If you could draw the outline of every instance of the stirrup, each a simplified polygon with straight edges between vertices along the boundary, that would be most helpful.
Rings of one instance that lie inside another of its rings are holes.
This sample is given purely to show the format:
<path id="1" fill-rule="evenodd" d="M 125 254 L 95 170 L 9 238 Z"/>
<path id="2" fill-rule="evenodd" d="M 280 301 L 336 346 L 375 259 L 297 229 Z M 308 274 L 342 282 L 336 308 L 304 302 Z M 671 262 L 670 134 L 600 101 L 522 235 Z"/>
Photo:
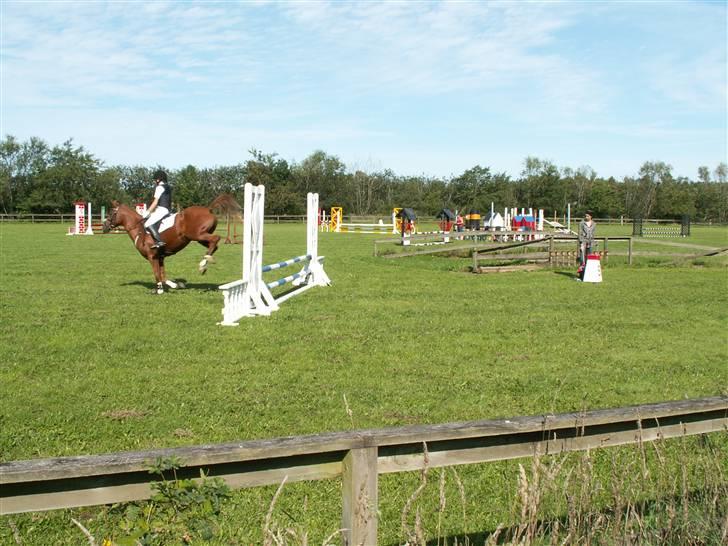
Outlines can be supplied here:
<path id="1" fill-rule="evenodd" d="M 155 241 L 155 243 L 150 247 L 153 248 L 160 248 L 166 246 L 166 243 L 162 241 Z"/>

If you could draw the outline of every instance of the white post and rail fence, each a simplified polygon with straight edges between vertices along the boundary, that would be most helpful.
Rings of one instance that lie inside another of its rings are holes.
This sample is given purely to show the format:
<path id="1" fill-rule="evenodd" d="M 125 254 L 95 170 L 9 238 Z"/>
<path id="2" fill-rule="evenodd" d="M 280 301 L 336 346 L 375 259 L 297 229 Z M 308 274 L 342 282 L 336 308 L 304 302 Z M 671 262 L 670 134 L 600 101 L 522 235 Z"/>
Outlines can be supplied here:
<path id="1" fill-rule="evenodd" d="M 614 446 L 728 430 L 728 396 L 713 397 L 566 414 L 517 417 L 505 419 L 329 433 L 316 435 L 91 456 L 68 457 L 0 463 L 0 514 L 7 514 L 107 504 L 147 499 L 152 495 L 151 483 L 162 478 L 149 473 L 148 469 L 157 459 L 174 457 L 182 462 L 176 473 L 179 478 L 196 478 L 202 470 L 210 477 L 220 477 L 233 489 L 279 484 L 286 478 L 288 482 L 342 478 L 342 526 L 345 545 L 377 544 L 378 475 L 436 467 L 478 463 Z"/>

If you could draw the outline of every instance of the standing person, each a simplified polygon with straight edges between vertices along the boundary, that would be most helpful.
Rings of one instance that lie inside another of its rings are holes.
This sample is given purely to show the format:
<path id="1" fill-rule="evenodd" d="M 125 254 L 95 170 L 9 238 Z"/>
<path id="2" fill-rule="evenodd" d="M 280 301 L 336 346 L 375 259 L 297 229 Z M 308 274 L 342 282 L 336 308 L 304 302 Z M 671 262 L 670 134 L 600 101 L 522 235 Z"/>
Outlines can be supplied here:
<path id="1" fill-rule="evenodd" d="M 456 217 L 456 231 L 461 233 L 464 229 L 464 221 L 463 217 L 458 210 Z"/>
<path id="2" fill-rule="evenodd" d="M 593 219 L 593 214 L 591 210 L 587 210 L 583 219 L 580 223 L 578 232 L 580 265 L 579 269 L 580 277 L 583 273 L 587 259 L 587 255 L 591 253 L 595 235 L 596 225 Z"/>
<path id="3" fill-rule="evenodd" d="M 162 170 L 158 170 L 153 175 L 156 186 L 153 200 L 144 218 L 145 219 L 144 226 L 151 235 L 155 242 L 151 248 L 159 248 L 164 247 L 166 243 L 161 240 L 157 225 L 163 218 L 169 214 L 171 207 L 171 189 L 167 183 L 167 176 L 166 172 Z"/>

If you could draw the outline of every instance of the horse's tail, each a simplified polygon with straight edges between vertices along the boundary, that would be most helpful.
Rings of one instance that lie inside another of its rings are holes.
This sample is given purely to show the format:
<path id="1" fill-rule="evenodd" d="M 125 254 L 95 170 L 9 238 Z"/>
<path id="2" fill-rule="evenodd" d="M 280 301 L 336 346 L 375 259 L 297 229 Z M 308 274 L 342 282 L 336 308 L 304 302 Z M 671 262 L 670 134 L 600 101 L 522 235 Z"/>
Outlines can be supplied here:
<path id="1" fill-rule="evenodd" d="M 231 213 L 238 213 L 243 210 L 241 206 L 231 194 L 224 193 L 217 196 L 208 206 L 212 210 L 216 210 L 226 214 Z"/>

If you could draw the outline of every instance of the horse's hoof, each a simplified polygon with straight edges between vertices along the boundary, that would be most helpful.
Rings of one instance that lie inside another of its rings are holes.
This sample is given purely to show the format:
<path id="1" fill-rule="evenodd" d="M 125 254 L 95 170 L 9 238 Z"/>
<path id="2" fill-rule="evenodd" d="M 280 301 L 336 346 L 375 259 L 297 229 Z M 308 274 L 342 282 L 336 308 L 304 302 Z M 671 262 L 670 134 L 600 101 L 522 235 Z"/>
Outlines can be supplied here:
<path id="1" fill-rule="evenodd" d="M 199 264 L 199 265 L 198 269 L 200 273 L 204 275 L 207 269 L 207 263 L 208 265 L 207 259 L 203 259 Z"/>

